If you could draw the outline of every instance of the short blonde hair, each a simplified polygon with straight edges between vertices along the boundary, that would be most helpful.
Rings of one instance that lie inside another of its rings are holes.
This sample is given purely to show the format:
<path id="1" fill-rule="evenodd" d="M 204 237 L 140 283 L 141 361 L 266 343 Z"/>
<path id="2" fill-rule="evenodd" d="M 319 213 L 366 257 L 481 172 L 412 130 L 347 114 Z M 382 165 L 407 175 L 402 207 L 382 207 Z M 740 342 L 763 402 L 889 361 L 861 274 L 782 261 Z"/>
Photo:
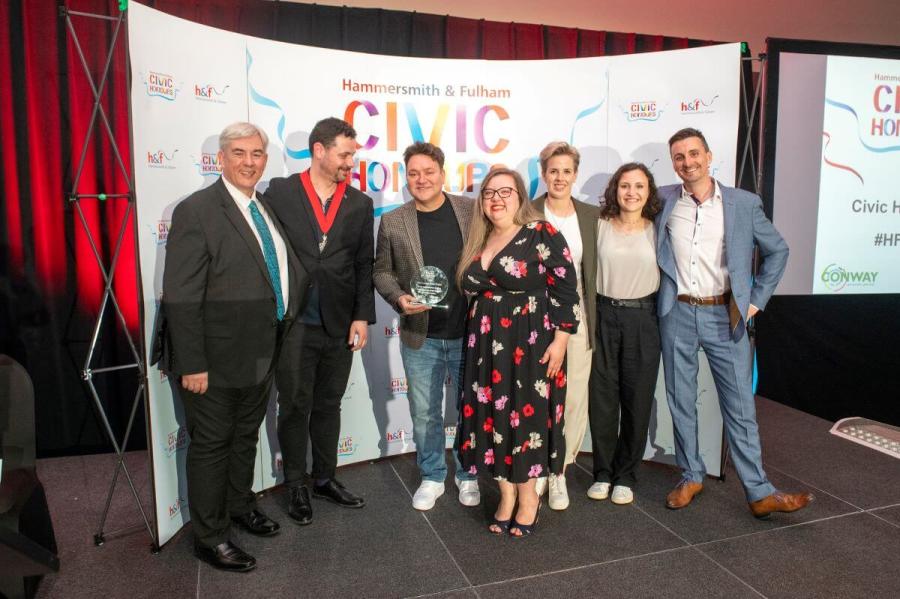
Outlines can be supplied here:
<path id="1" fill-rule="evenodd" d="M 549 143 L 540 153 L 539 158 L 542 173 L 546 172 L 547 165 L 550 159 L 556 156 L 566 155 L 572 158 L 575 170 L 577 173 L 580 162 L 580 153 L 575 147 L 563 141 L 556 141 Z"/>

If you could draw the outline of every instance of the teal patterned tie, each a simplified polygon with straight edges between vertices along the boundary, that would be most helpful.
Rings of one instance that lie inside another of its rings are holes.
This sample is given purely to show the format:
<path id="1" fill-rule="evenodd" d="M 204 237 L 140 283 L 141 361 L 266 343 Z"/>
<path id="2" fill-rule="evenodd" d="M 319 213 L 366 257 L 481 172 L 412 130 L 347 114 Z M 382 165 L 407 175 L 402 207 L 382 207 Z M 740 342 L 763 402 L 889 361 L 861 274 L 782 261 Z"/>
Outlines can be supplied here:
<path id="1" fill-rule="evenodd" d="M 278 320 L 283 320 L 285 309 L 280 280 L 280 271 L 275 247 L 271 233 L 259 209 L 255 200 L 251 200 L 249 206 L 250 212 L 256 229 L 262 242 L 265 261 L 268 269 L 269 276 L 276 298 L 276 313 Z"/>

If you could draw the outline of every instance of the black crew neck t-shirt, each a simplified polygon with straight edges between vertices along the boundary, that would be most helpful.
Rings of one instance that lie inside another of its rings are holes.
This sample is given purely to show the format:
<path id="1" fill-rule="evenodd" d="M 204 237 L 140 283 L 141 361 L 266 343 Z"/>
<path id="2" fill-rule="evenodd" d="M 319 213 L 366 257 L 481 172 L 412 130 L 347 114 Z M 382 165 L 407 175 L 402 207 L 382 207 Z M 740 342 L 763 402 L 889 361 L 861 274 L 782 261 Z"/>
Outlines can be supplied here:
<path id="1" fill-rule="evenodd" d="M 461 255 L 463 240 L 458 221 L 450 201 L 446 198 L 440 208 L 431 212 L 416 211 L 424 265 L 438 267 L 447 275 L 450 289 L 441 304 L 449 308 L 432 308 L 428 313 L 428 326 L 427 337 L 441 339 L 455 339 L 463 337 L 465 330 L 465 320 L 466 304 L 455 283 L 456 268 Z"/>

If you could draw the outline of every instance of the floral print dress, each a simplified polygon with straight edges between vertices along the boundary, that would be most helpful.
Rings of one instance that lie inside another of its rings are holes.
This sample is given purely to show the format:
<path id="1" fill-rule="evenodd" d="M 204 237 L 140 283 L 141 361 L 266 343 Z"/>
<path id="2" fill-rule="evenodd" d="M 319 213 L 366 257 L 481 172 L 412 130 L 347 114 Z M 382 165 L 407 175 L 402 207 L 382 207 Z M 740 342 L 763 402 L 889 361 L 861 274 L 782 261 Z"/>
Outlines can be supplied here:
<path id="1" fill-rule="evenodd" d="M 532 478 L 562 472 L 565 453 L 563 422 L 566 386 L 565 361 L 558 375 L 551 379 L 546 376 L 547 365 L 538 363 L 554 337 L 556 328 L 575 333 L 580 318 L 575 269 L 563 235 L 547 222 L 537 221 L 525 225 L 495 257 L 485 272 L 478 255 L 463 276 L 463 290 L 473 298 L 468 312 L 464 383 L 460 411 L 458 446 L 461 464 L 475 475 L 482 468 L 501 480 L 522 484 Z"/>

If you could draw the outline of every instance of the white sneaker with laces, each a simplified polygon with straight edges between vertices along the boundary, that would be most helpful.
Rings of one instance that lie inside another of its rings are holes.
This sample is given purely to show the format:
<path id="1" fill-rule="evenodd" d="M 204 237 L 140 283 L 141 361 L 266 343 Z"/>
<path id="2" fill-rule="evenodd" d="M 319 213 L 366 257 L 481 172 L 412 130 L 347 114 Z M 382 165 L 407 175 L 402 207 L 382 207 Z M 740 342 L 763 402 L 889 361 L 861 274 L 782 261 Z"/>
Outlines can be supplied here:
<path id="1" fill-rule="evenodd" d="M 412 503 L 414 508 L 421 511 L 426 511 L 433 508 L 437 498 L 441 496 L 445 491 L 445 486 L 443 482 L 427 481 L 422 482 L 413 497 Z"/>
<path id="2" fill-rule="evenodd" d="M 634 498 L 631 488 L 620 485 L 615 485 L 613 488 L 611 498 L 612 503 L 619 505 L 625 505 L 633 502 Z"/>
<path id="3" fill-rule="evenodd" d="M 548 482 L 548 477 L 537 477 L 535 485 L 535 491 L 540 499 L 547 490 Z"/>
<path id="4" fill-rule="evenodd" d="M 549 499 L 548 503 L 550 508 L 554 510 L 565 510 L 569 505 L 569 497 L 567 491 L 565 474 L 556 475 L 552 474 L 549 477 Z"/>
<path id="5" fill-rule="evenodd" d="M 586 493 L 588 497 L 595 500 L 604 500 L 609 497 L 610 483 L 606 482 L 594 482 Z"/>
<path id="6" fill-rule="evenodd" d="M 458 478 L 455 478 L 455 482 L 458 489 L 459 490 L 458 499 L 461 504 L 468 507 L 476 506 L 480 504 L 480 492 L 477 480 L 462 480 Z"/>

